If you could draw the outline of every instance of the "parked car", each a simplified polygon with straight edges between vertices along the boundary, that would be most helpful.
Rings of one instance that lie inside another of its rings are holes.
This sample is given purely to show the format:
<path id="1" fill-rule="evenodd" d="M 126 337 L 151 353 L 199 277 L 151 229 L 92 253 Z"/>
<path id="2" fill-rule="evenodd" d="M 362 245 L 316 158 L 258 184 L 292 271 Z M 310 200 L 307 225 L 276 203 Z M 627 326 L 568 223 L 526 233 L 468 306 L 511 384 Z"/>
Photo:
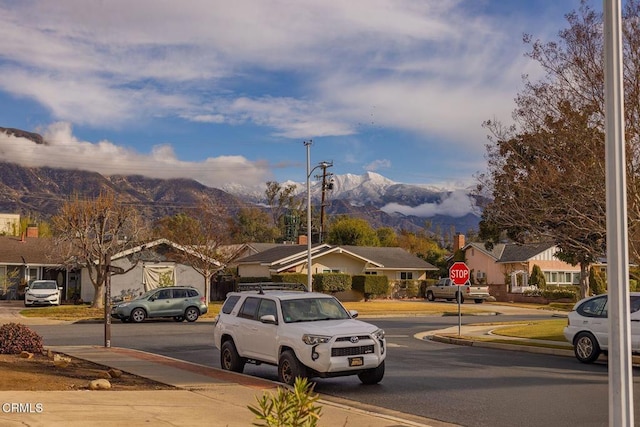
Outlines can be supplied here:
<path id="1" fill-rule="evenodd" d="M 171 287 L 163 287 L 150 290 L 137 298 L 128 302 L 120 303 L 112 307 L 111 316 L 125 323 L 130 322 L 140 323 L 147 318 L 157 318 L 168 317 L 180 322 L 186 320 L 189 322 L 194 322 L 202 315 L 207 313 L 208 309 L 204 296 L 201 296 L 198 290 L 192 287 L 186 286 L 175 286 Z"/>
<path id="2" fill-rule="evenodd" d="M 432 302 L 436 299 L 445 299 L 448 301 L 457 300 L 459 299 L 461 304 L 466 299 L 473 299 L 475 303 L 480 303 L 491 298 L 489 291 L 489 287 L 486 285 L 473 285 L 469 282 L 463 285 L 457 285 L 449 278 L 440 278 L 436 284 L 426 287 L 425 294 L 425 298 Z"/>
<path id="3" fill-rule="evenodd" d="M 329 377 L 355 375 L 365 384 L 375 384 L 381 381 L 385 372 L 386 343 L 383 330 L 371 324 L 356 320 L 357 311 L 349 311 L 333 296 L 315 292 L 283 290 L 264 290 L 260 286 L 258 290 L 229 293 L 216 320 L 214 331 L 214 343 L 221 352 L 221 367 L 226 370 L 242 372 L 246 363 L 265 363 L 278 366 L 278 380 L 291 386 L 297 377 Z"/>
<path id="4" fill-rule="evenodd" d="M 58 286 L 56 280 L 35 280 L 29 284 L 25 290 L 24 305 L 26 306 L 41 305 L 60 305 L 61 301 L 62 291 L 63 288 Z"/>
<path id="5" fill-rule="evenodd" d="M 575 304 L 572 310 L 568 315 L 568 323 L 563 332 L 566 339 L 573 344 L 575 357 L 582 363 L 591 363 L 598 359 L 599 355 L 608 350 L 609 335 L 608 308 L 608 297 L 605 293 L 583 299 Z M 640 292 L 631 292 L 630 297 L 632 352 L 640 352 Z"/>

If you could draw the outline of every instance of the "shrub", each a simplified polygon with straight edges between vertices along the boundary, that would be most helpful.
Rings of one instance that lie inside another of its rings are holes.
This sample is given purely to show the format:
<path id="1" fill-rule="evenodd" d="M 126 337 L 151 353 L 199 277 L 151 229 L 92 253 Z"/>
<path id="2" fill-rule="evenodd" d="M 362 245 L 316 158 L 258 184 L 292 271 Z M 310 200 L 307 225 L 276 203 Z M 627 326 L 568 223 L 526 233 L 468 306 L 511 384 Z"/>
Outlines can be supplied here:
<path id="1" fill-rule="evenodd" d="M 306 285 L 308 277 L 307 274 L 297 273 L 284 273 L 280 274 L 274 274 L 271 278 L 273 282 L 294 283 L 301 283 Z"/>
<path id="2" fill-rule="evenodd" d="M 531 286 L 536 286 L 541 289 L 544 289 L 546 286 L 546 280 L 542 271 L 540 267 L 536 264 L 534 264 L 531 275 L 529 278 L 528 284 Z"/>
<path id="3" fill-rule="evenodd" d="M 356 275 L 352 277 L 352 287 L 354 290 L 364 293 L 366 300 L 376 296 L 387 295 L 390 293 L 388 277 L 383 275 Z"/>
<path id="4" fill-rule="evenodd" d="M 18 354 L 24 351 L 35 353 L 41 353 L 43 350 L 43 344 L 42 337 L 23 324 L 11 323 L 0 326 L 0 354 Z"/>
<path id="5" fill-rule="evenodd" d="M 264 423 L 255 423 L 253 425 L 269 427 L 300 427 L 305 426 L 312 427 L 316 427 L 321 414 L 322 407 L 316 405 L 319 398 L 318 394 L 313 395 L 313 384 L 309 382 L 307 378 L 302 378 L 298 377 L 295 381 L 293 389 L 291 391 L 280 386 L 275 394 L 269 393 L 265 393 L 261 398 L 255 397 L 258 402 L 258 407 L 249 405 L 248 407 L 251 412 L 255 414 L 257 419 Z"/>
<path id="6" fill-rule="evenodd" d="M 317 292 L 325 292 L 330 293 L 342 291 L 349 291 L 352 287 L 352 280 L 351 275 L 339 273 L 324 273 L 322 274 L 317 274 L 313 275 L 313 290 Z"/>
<path id="7" fill-rule="evenodd" d="M 607 289 L 606 288 L 606 283 L 604 277 L 600 273 L 599 269 L 592 266 L 589 272 L 589 287 L 592 295 L 597 295 L 606 293 Z"/>

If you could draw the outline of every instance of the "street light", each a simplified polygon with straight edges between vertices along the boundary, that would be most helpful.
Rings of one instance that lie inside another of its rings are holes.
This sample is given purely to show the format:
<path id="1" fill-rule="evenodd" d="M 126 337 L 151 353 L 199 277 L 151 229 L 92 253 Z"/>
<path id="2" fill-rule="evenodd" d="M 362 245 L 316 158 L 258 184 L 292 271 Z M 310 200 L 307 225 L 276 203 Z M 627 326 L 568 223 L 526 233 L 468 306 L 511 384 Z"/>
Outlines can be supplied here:
<path id="1" fill-rule="evenodd" d="M 326 168 L 332 166 L 332 164 L 325 162 L 321 162 L 311 170 L 310 155 L 310 147 L 312 144 L 312 140 L 308 141 L 304 141 L 304 145 L 306 146 L 307 160 L 307 178 L 306 182 L 307 186 L 307 273 L 307 288 L 310 293 L 312 290 L 312 282 L 311 259 L 311 189 L 310 178 L 312 173 L 318 168 Z"/>

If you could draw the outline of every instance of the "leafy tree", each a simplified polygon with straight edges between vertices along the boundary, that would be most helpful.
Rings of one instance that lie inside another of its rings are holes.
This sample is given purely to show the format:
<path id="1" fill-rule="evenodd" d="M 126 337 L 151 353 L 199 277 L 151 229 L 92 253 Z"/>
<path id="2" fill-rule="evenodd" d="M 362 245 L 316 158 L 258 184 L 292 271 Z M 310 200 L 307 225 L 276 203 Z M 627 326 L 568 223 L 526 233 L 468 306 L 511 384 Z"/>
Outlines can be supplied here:
<path id="1" fill-rule="evenodd" d="M 297 196 L 297 188 L 295 184 L 291 184 L 284 186 L 276 181 L 270 181 L 266 183 L 266 187 L 265 193 L 272 217 L 273 225 L 277 227 L 280 232 L 280 236 L 286 236 L 286 230 L 285 215 L 289 214 L 295 217 L 302 218 L 303 206 L 303 200 Z"/>
<path id="2" fill-rule="evenodd" d="M 595 295 L 606 293 L 607 289 L 606 283 L 606 279 L 600 272 L 599 268 L 591 266 L 589 276 L 589 286 L 592 294 Z"/>
<path id="3" fill-rule="evenodd" d="M 375 231 L 366 220 L 358 218 L 353 218 L 346 216 L 338 216 L 330 223 L 327 239 L 327 243 L 338 245 L 374 246 L 380 246 L 380 242 Z"/>
<path id="4" fill-rule="evenodd" d="M 270 217 L 265 211 L 256 207 L 242 207 L 235 217 L 230 218 L 229 224 L 231 240 L 238 243 L 254 242 L 269 243 L 275 242 L 276 238 L 281 234 L 277 228 L 270 225 Z"/>
<path id="5" fill-rule="evenodd" d="M 560 248 L 558 258 L 581 267 L 581 298 L 588 294 L 588 266 L 606 253 L 606 213 L 604 147 L 604 78 L 602 14 L 591 9 L 584 0 L 579 9 L 566 15 L 568 27 L 559 32 L 558 40 L 545 43 L 526 35 L 524 41 L 532 47 L 528 56 L 540 65 L 546 75 L 537 82 L 525 77 L 524 89 L 517 95 L 513 126 L 505 126 L 497 121 L 487 121 L 485 125 L 491 135 L 487 149 L 488 171 L 479 177 L 479 193 L 488 197 L 490 201 L 483 211 L 479 235 L 490 244 L 499 240 L 500 233 L 505 232 L 508 237 L 519 242 L 542 240 L 551 241 Z M 637 23 L 640 8 L 638 0 L 626 1 L 623 14 L 623 49 L 625 57 L 624 77 L 627 154 L 627 182 L 630 254 L 636 261 L 640 252 L 640 84 L 640 27 Z"/>
<path id="6" fill-rule="evenodd" d="M 92 307 L 97 308 L 104 307 L 104 286 L 107 275 L 107 259 L 114 254 L 138 245 L 148 235 L 148 229 L 146 225 L 135 206 L 127 205 L 118 200 L 113 193 L 103 193 L 94 199 L 82 199 L 76 195 L 63 204 L 58 214 L 52 218 L 52 227 L 56 236 L 57 247 L 70 264 L 82 264 L 87 270 L 95 292 Z M 135 262 L 130 269 L 135 267 Z"/>
<path id="7" fill-rule="evenodd" d="M 376 233 L 381 246 L 386 247 L 398 247 L 398 238 L 396 233 L 394 229 L 390 227 L 377 228 Z"/>
<path id="8" fill-rule="evenodd" d="M 403 229 L 398 236 L 398 246 L 421 258 L 440 269 L 439 276 L 446 276 L 448 273 L 447 259 L 448 251 L 440 246 L 435 240 L 429 237 L 425 231 L 415 233 Z"/>
<path id="9" fill-rule="evenodd" d="M 546 280 L 542 271 L 539 265 L 535 264 L 532 269 L 532 272 L 528 282 L 529 286 L 536 286 L 541 289 L 546 288 Z"/>

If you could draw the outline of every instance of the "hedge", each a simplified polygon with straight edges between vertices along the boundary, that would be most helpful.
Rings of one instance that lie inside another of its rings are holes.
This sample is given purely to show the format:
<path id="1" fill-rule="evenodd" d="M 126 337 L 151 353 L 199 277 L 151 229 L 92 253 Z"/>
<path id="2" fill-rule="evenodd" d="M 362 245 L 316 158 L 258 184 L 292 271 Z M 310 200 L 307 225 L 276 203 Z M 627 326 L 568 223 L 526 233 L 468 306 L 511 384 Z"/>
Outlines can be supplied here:
<path id="1" fill-rule="evenodd" d="M 360 292 L 364 294 L 366 299 L 368 299 L 373 296 L 387 296 L 390 292 L 390 287 L 388 277 L 383 275 L 354 275 L 352 278 L 352 289 Z"/>

